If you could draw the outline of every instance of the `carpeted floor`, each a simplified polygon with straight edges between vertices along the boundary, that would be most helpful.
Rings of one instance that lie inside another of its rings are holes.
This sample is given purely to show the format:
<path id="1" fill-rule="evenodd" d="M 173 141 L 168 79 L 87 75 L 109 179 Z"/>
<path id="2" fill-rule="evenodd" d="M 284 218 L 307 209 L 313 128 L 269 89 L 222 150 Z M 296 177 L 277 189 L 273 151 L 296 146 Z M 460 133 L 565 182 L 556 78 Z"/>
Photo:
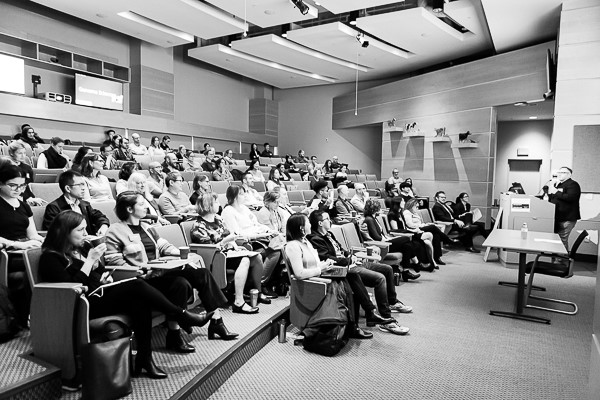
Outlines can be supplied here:
<path id="1" fill-rule="evenodd" d="M 529 309 L 528 313 L 552 318 L 552 325 L 547 325 L 490 316 L 489 309 L 512 311 L 515 289 L 497 286 L 499 280 L 516 281 L 516 271 L 504 268 L 496 262 L 482 263 L 481 256 L 462 252 L 450 252 L 444 258 L 449 264 L 434 273 L 424 273 L 418 281 L 402 284 L 398 289 L 400 299 L 414 307 L 414 314 L 397 314 L 398 322 L 411 328 L 410 334 L 402 338 L 373 329 L 375 338 L 363 341 L 351 340 L 338 356 L 329 358 L 308 353 L 290 341 L 281 345 L 276 338 L 239 369 L 210 399 L 384 399 L 497 399 L 558 400 L 587 398 L 587 389 L 595 282 L 595 276 L 578 276 L 565 280 L 541 276 L 535 283 L 548 287 L 550 296 L 575 301 L 581 310 L 575 317 Z"/>

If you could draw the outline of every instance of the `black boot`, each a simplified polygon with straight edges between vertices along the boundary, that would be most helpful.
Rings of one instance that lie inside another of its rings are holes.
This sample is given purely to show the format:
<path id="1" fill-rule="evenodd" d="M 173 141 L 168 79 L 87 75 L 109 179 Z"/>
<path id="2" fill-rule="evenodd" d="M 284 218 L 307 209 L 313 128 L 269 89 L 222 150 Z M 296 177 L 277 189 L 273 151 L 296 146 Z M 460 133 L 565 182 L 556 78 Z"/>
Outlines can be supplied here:
<path id="1" fill-rule="evenodd" d="M 195 347 L 186 342 L 184 338 L 183 338 L 179 329 L 175 330 L 168 330 L 166 337 L 166 349 L 174 351 L 180 353 L 192 353 L 196 351 Z"/>
<path id="2" fill-rule="evenodd" d="M 214 311 L 208 313 L 204 312 L 197 314 L 188 312 L 187 310 L 182 310 L 182 312 L 172 316 L 173 320 L 177 321 L 181 328 L 187 332 L 191 334 L 193 325 L 199 327 L 203 326 L 210 321 L 211 318 L 214 313 Z"/>
<path id="3" fill-rule="evenodd" d="M 408 269 L 404 269 L 402 272 L 402 278 L 404 282 L 408 282 L 410 280 L 414 280 L 419 278 L 420 276 L 420 274 L 416 273 L 414 273 Z"/>
<path id="4" fill-rule="evenodd" d="M 211 319 L 210 324 L 208 328 L 208 340 L 215 340 L 215 334 L 219 338 L 223 340 L 231 340 L 236 339 L 240 334 L 229 332 L 227 328 L 224 324 L 222 318 L 217 319 Z"/>
<path id="5" fill-rule="evenodd" d="M 167 378 L 167 374 L 160 368 L 156 366 L 151 355 L 144 357 L 137 356 L 136 361 L 134 373 L 134 376 L 139 376 L 145 370 L 146 375 L 152 379 L 163 379 Z"/>

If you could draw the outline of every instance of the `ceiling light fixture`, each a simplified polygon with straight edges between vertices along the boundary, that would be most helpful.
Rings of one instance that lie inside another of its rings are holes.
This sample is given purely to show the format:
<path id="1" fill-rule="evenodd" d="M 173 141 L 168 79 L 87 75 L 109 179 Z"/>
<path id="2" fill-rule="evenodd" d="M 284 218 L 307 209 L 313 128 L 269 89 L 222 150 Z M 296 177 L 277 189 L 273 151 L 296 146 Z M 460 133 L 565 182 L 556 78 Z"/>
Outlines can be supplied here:
<path id="1" fill-rule="evenodd" d="M 284 24 L 282 25 L 281 26 L 281 36 L 285 38 L 287 38 L 287 33 L 290 29 L 291 31 L 291 24 Z"/>
<path id="2" fill-rule="evenodd" d="M 440 13 L 444 12 L 444 0 L 432 0 L 431 4 L 432 8 L 432 11 L 435 13 Z"/>
<path id="3" fill-rule="evenodd" d="M 356 20 L 359 16 L 359 12 L 357 11 L 353 11 L 349 13 L 348 18 L 348 24 L 353 25 L 351 26 L 356 26 L 357 23 Z"/>
<path id="4" fill-rule="evenodd" d="M 536 116 L 530 116 L 529 119 L 531 120 L 535 120 L 539 118 Z"/>
<path id="5" fill-rule="evenodd" d="M 304 0 L 291 0 L 295 7 L 298 8 L 302 15 L 307 15 L 310 9 L 303 1 Z"/>
<path id="6" fill-rule="evenodd" d="M 360 43 L 363 48 L 367 48 L 369 45 L 369 41 L 365 39 L 365 37 L 364 33 L 358 33 L 356 37 L 356 40 Z"/>

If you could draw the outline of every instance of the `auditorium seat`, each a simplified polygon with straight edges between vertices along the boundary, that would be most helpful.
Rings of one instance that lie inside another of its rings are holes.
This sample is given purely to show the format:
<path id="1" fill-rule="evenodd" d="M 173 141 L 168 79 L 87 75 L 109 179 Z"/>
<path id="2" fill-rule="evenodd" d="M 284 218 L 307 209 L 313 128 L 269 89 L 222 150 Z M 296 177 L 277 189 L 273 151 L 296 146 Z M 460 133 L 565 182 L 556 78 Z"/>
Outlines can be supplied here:
<path id="1" fill-rule="evenodd" d="M 41 169 L 33 168 L 34 176 L 34 183 L 56 183 L 58 180 L 58 176 L 64 171 L 61 169 Z"/>
<path id="2" fill-rule="evenodd" d="M 108 218 L 110 223 L 114 223 L 119 222 L 119 220 L 115 213 L 114 208 L 115 210 L 116 200 L 107 200 L 105 201 L 95 202 L 92 207 L 100 211 Z"/>
<path id="3" fill-rule="evenodd" d="M 223 194 L 225 193 L 227 189 L 231 184 L 229 181 L 212 181 L 210 184 L 214 192 L 218 194 Z"/>
<path id="4" fill-rule="evenodd" d="M 134 155 L 135 160 L 138 162 L 143 170 L 148 170 L 149 166 L 149 164 L 152 160 L 151 156 L 147 155 Z"/>
<path id="5" fill-rule="evenodd" d="M 35 183 L 30 183 L 29 187 L 36 197 L 41 198 L 49 202 L 53 201 L 62 195 L 62 191 L 61 191 L 58 183 L 37 183 L 33 182 Z"/>
<path id="6" fill-rule="evenodd" d="M 264 182 L 254 182 L 254 188 L 259 192 L 265 192 L 266 190 L 266 186 Z"/>
<path id="7" fill-rule="evenodd" d="M 200 255 L 203 260 L 205 265 L 209 270 L 220 288 L 226 287 L 227 283 L 227 277 L 225 264 L 227 260 L 225 256 L 216 245 L 210 244 L 193 244 L 191 238 L 191 229 L 195 221 L 184 221 L 179 226 L 187 244 L 190 248 L 190 250 Z"/>
<path id="8" fill-rule="evenodd" d="M 108 181 L 114 182 L 118 181 L 119 177 L 120 170 L 104 170 L 100 172 L 100 174 L 105 176 L 110 180 Z"/>

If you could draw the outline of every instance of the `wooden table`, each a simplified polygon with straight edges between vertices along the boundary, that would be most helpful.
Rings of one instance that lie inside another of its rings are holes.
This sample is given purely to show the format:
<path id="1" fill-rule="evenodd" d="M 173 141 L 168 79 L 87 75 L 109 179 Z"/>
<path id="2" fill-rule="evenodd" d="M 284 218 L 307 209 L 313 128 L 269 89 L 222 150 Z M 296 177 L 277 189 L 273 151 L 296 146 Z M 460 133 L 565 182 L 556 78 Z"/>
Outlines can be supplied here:
<path id="1" fill-rule="evenodd" d="M 484 247 L 495 248 L 501 248 L 507 251 L 513 251 L 519 253 L 519 261 L 516 303 L 514 312 L 500 311 L 490 311 L 490 315 L 527 320 L 530 321 L 550 324 L 550 319 L 523 314 L 524 303 L 526 260 L 527 254 L 533 254 L 550 253 L 560 255 L 567 255 L 567 252 L 560 238 L 557 234 L 553 233 L 529 231 L 526 239 L 521 239 L 521 230 L 494 229 L 483 244 Z"/>

